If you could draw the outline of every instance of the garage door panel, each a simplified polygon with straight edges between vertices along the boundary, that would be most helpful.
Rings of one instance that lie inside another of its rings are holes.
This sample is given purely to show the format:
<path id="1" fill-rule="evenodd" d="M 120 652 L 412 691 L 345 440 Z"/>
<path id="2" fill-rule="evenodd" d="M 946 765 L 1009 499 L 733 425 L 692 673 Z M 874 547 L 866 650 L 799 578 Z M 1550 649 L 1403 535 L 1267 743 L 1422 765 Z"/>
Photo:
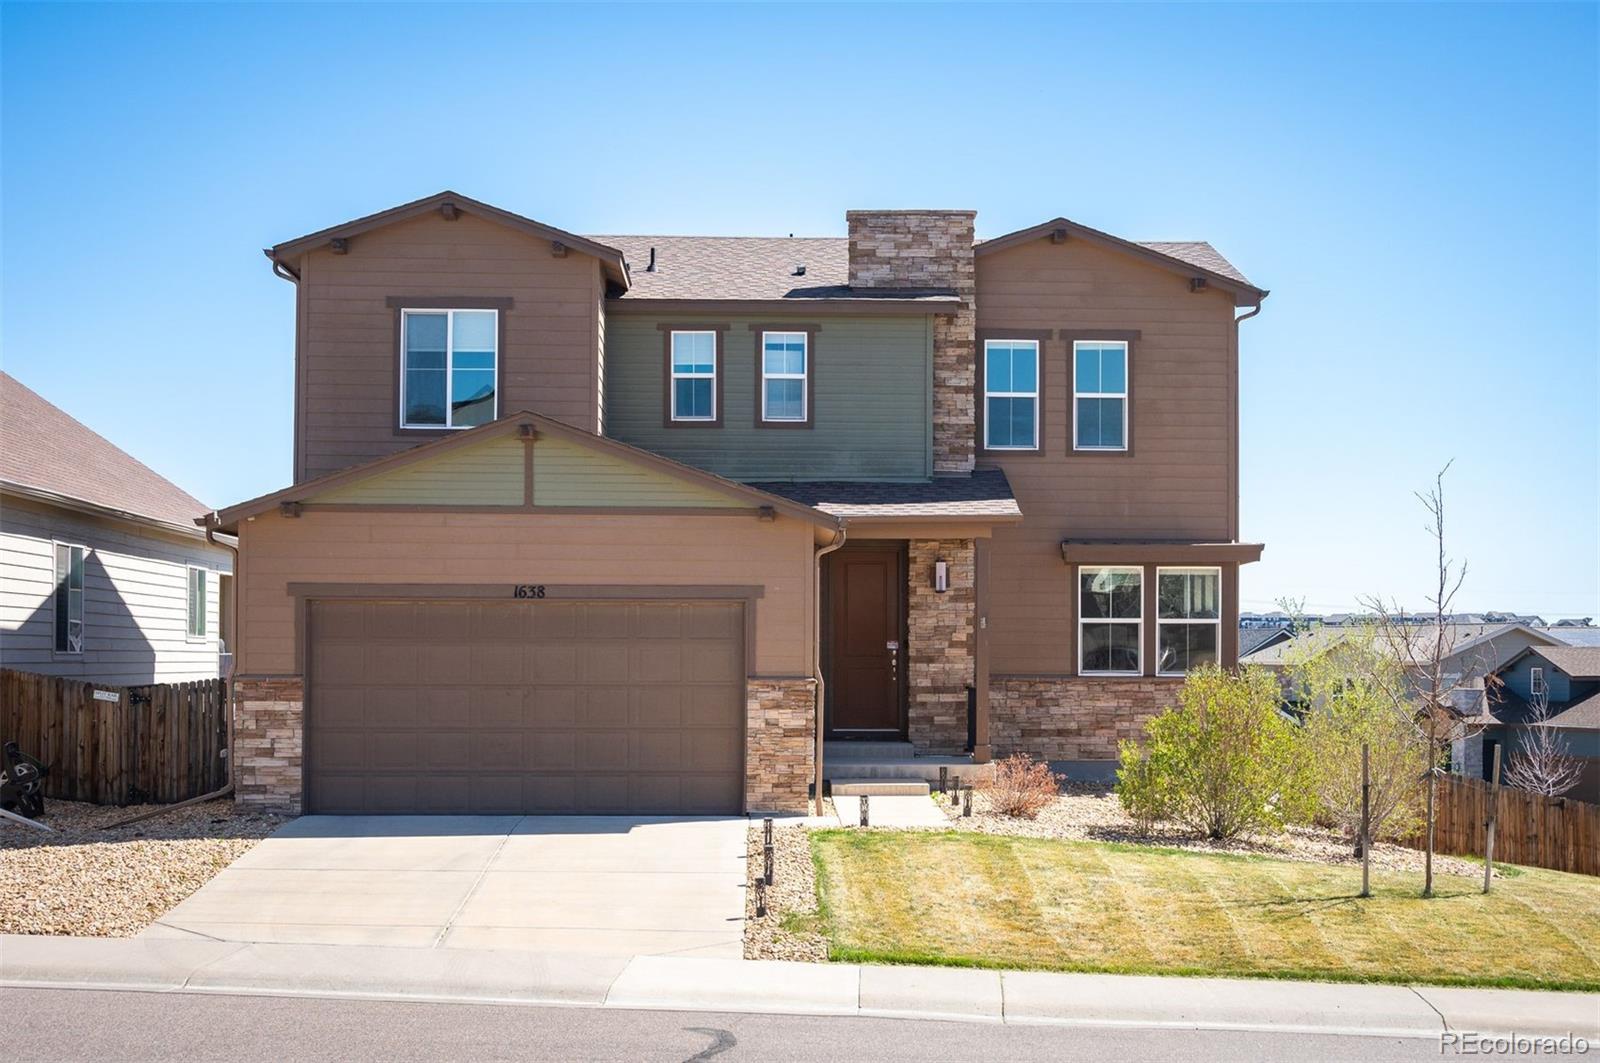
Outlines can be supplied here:
<path id="1" fill-rule="evenodd" d="M 743 608 L 735 602 L 314 602 L 307 711 L 307 795 L 310 809 L 331 812 L 516 813 L 710 813 L 736 811 L 743 807 Z"/>
<path id="2" fill-rule="evenodd" d="M 535 684 L 569 684 L 581 682 L 584 677 L 580 670 L 579 647 L 569 644 L 532 643 L 524 648 L 527 667 L 525 674 L 528 681 Z"/>
<path id="3" fill-rule="evenodd" d="M 573 687 L 549 688 L 540 686 L 529 688 L 526 701 L 527 725 L 536 730 L 571 728 L 578 724 L 581 689 Z"/>
<path id="4" fill-rule="evenodd" d="M 460 679 L 453 681 L 495 684 L 520 684 L 524 679 L 524 653 L 521 645 L 513 642 L 503 643 L 489 643 L 472 646 L 469 652 L 461 655 L 467 662 L 468 672 Z"/>
<path id="5" fill-rule="evenodd" d="M 603 732 L 584 732 L 577 737 L 576 749 L 579 764 L 598 771 L 612 770 L 621 771 L 630 767 L 629 748 L 638 739 L 636 734 L 607 731 Z"/>
<path id="6" fill-rule="evenodd" d="M 529 770 L 550 773 L 576 771 L 578 763 L 578 735 L 569 731 L 563 732 L 531 734 L 525 745 L 523 767 Z"/>
<path id="7" fill-rule="evenodd" d="M 603 728 L 616 730 L 625 729 L 629 721 L 630 691 L 627 686 L 585 687 L 580 693 L 580 708 L 576 725 L 587 728 Z"/>
<path id="8" fill-rule="evenodd" d="M 686 692 L 678 686 L 654 686 L 634 690 L 630 722 L 633 726 L 647 728 L 674 728 L 682 726 L 685 722 L 683 707 Z"/>
<path id="9" fill-rule="evenodd" d="M 681 656 L 684 666 L 683 680 L 696 683 L 717 682 L 737 682 L 742 676 L 742 657 L 737 648 L 724 643 L 695 641 L 684 644 Z"/>

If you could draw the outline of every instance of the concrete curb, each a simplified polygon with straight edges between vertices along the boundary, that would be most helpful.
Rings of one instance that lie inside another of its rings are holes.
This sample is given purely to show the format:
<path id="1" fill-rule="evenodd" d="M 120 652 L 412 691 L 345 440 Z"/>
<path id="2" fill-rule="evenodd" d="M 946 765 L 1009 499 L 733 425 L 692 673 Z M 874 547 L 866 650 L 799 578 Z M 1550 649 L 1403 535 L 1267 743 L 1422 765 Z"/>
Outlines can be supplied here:
<path id="1" fill-rule="evenodd" d="M 1600 1045 L 1600 994 L 1298 982 L 793 963 L 657 956 L 600 956 L 469 949 L 227 943 L 195 938 L 105 939 L 0 935 L 0 986 L 308 996 L 841 1016 L 864 1015 L 975 1022 L 1283 1031 L 1435 1038 L 1448 1031 L 1531 1036 L 1580 1036 Z"/>

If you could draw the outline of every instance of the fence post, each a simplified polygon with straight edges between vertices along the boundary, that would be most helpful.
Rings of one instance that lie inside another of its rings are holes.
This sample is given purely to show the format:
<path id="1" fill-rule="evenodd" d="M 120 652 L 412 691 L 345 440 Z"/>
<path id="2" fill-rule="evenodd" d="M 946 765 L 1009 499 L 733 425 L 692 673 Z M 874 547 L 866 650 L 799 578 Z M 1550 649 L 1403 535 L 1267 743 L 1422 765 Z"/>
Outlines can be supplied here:
<path id="1" fill-rule="evenodd" d="M 1364 742 L 1362 746 L 1362 771 L 1360 840 L 1362 856 L 1362 886 L 1360 896 L 1364 898 L 1371 896 L 1370 885 L 1370 856 L 1371 840 L 1370 817 L 1370 779 L 1369 744 Z"/>
<path id="2" fill-rule="evenodd" d="M 1488 894 L 1491 888 L 1492 868 L 1494 854 L 1501 767 L 1501 744 L 1497 742 L 1493 748 L 1491 783 L 1487 800 L 1487 809 L 1483 893 Z"/>

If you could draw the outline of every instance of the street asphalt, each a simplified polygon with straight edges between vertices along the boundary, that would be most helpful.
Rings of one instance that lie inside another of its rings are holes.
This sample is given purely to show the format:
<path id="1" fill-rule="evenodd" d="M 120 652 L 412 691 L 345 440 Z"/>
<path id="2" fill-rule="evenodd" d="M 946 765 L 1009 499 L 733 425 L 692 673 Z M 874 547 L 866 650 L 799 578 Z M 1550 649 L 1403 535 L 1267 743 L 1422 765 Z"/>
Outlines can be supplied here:
<path id="1" fill-rule="evenodd" d="M 346 1061 L 566 1060 L 695 1061 L 870 1060 L 874 1061 L 1003 1060 L 1007 1063 L 1127 1060 L 1152 1061 L 1383 1061 L 1441 1059 L 1439 1039 L 1137 1027 L 1067 1027 L 985 1024 L 860 1017 L 828 1017 L 410 1002 L 93 990 L 0 988 L 0 1057 L 11 1063 L 84 1061 L 215 1060 L 233 1063 L 337 1060 Z"/>

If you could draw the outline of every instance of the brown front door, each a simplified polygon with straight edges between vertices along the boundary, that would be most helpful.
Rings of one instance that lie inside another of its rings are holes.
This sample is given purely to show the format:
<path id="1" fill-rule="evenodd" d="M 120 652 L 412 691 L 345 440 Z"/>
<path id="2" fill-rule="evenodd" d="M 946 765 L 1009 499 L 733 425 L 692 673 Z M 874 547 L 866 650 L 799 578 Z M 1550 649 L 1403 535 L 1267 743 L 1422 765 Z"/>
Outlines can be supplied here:
<path id="1" fill-rule="evenodd" d="M 828 662 L 827 703 L 829 730 L 839 737 L 892 737 L 904 734 L 905 648 L 905 543 L 893 541 L 870 541 L 847 546 L 827 556 L 828 572 L 826 609 Z"/>

